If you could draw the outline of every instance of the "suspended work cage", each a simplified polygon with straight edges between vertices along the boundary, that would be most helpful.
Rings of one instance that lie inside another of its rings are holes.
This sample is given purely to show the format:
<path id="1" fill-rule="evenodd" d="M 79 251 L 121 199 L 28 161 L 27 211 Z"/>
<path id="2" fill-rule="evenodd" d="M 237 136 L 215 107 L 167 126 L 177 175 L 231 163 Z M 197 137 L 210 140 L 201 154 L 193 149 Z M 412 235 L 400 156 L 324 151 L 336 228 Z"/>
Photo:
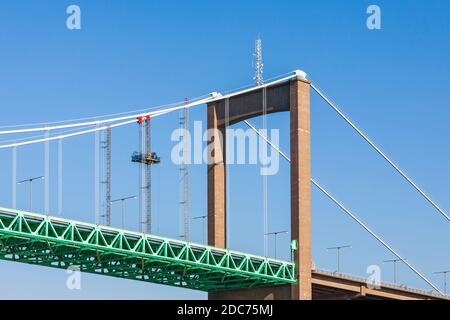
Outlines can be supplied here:
<path id="1" fill-rule="evenodd" d="M 132 162 L 141 163 L 143 163 L 149 165 L 160 163 L 160 158 L 155 152 L 141 153 L 143 152 L 134 151 L 131 158 Z"/>

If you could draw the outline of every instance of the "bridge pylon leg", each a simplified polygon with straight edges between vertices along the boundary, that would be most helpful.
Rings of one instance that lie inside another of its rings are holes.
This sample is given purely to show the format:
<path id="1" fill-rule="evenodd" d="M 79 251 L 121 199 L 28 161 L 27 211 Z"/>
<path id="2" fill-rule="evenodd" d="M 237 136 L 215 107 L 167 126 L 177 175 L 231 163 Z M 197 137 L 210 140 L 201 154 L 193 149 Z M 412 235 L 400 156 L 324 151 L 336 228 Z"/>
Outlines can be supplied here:
<path id="1" fill-rule="evenodd" d="M 290 83 L 290 149 L 291 165 L 290 169 L 291 181 L 291 239 L 297 241 L 298 245 L 298 249 L 293 253 L 294 262 L 295 260 L 298 283 L 291 288 L 291 300 L 312 300 L 312 295 L 311 272 L 312 268 L 311 247 L 311 193 L 310 170 L 310 83 L 304 80 L 296 79 Z"/>
<path id="2" fill-rule="evenodd" d="M 291 166 L 290 170 L 291 226 L 291 238 L 297 242 L 297 249 L 293 253 L 296 269 L 297 284 L 260 288 L 243 289 L 211 293 L 208 295 L 209 299 L 275 299 L 312 300 L 311 223 L 311 193 L 310 170 L 310 82 L 302 78 L 295 78 L 288 83 L 278 87 L 268 88 L 268 102 L 271 112 L 290 111 L 290 146 Z M 215 247 L 226 248 L 226 198 L 225 131 L 226 127 L 224 105 L 224 101 L 216 101 L 209 104 L 207 113 L 208 129 L 214 129 L 209 133 L 214 133 L 214 138 L 209 138 L 208 151 L 209 158 L 208 169 L 208 244 Z M 244 96 L 240 101 L 238 96 L 234 98 L 231 118 L 236 122 L 260 115 L 262 99 L 262 92 Z"/>
<path id="3" fill-rule="evenodd" d="M 208 131 L 210 134 L 208 148 L 208 197 L 208 245 L 221 248 L 226 248 L 226 185 L 225 145 L 226 141 L 225 136 L 225 125 L 219 126 L 218 109 L 218 104 L 213 103 L 208 105 L 207 115 Z"/>

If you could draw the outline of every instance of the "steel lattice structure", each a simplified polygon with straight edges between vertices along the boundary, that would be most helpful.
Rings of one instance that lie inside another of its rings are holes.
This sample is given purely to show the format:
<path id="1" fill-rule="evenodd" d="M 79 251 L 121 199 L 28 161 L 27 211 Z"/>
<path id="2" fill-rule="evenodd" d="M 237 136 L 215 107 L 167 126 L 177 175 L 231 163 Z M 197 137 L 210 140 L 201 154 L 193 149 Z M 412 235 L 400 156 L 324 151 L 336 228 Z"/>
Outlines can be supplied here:
<path id="1" fill-rule="evenodd" d="M 205 291 L 216 291 L 274 285 L 292 284 L 296 282 L 293 263 L 269 259 L 233 251 L 145 234 L 32 213 L 0 208 L 0 259 L 56 268 L 66 269 L 74 265 L 83 272 L 182 287 Z"/>

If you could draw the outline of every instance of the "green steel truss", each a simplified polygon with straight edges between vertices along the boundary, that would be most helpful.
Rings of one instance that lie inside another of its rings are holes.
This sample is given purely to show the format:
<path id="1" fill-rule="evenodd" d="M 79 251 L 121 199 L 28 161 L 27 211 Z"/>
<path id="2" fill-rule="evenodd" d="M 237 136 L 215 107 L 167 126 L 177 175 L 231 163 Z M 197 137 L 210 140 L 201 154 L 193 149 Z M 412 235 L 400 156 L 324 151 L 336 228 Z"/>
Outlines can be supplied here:
<path id="1" fill-rule="evenodd" d="M 76 267 L 83 272 L 188 288 L 205 291 L 217 291 L 266 286 L 292 284 L 296 282 L 293 263 L 265 258 L 218 248 L 155 236 L 59 218 L 9 209 L 0 208 L 0 259 L 63 269 Z"/>

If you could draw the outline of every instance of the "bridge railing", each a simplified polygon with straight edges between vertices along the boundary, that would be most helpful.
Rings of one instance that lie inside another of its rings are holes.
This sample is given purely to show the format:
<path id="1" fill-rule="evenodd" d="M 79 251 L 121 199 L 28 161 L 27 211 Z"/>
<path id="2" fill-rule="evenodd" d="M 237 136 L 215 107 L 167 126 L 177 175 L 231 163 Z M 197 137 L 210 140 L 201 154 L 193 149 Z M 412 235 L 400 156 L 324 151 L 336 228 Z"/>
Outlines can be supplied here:
<path id="1" fill-rule="evenodd" d="M 433 296 L 437 298 L 442 298 L 449 299 L 450 297 L 446 295 L 439 294 L 433 291 L 427 291 L 411 287 L 405 285 L 401 285 L 387 282 L 381 282 L 380 280 L 379 286 L 382 288 L 388 288 L 396 290 L 403 290 L 427 296 Z M 320 269 L 316 269 L 312 272 L 319 274 L 331 276 L 361 283 L 367 283 L 367 278 L 360 277 L 327 270 Z"/>

